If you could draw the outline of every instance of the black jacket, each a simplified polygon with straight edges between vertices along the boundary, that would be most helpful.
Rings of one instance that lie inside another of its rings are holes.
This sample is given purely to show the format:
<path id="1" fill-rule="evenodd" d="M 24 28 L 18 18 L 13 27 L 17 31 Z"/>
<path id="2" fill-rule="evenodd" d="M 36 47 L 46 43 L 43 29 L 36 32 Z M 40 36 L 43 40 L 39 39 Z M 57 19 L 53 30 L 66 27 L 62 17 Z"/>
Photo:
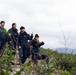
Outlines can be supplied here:
<path id="1" fill-rule="evenodd" d="M 21 31 L 18 38 L 18 42 L 19 46 L 27 48 L 29 48 L 29 45 L 28 40 L 32 40 L 33 36 L 32 35 L 30 36 L 27 32 L 21 33 Z"/>
<path id="2" fill-rule="evenodd" d="M 37 41 L 33 40 L 31 42 L 31 46 L 33 46 L 32 50 L 32 54 L 39 54 L 40 52 L 40 47 L 45 44 L 43 43 L 45 42 L 39 43 Z"/>
<path id="3" fill-rule="evenodd" d="M 18 39 L 18 31 L 19 30 L 15 29 L 12 28 L 8 30 L 8 33 L 12 34 L 11 35 L 11 37 L 14 43 L 15 42 L 16 43 Z M 9 40 L 11 41 L 10 37 Z"/>
<path id="4" fill-rule="evenodd" d="M 5 42 L 7 39 L 6 29 L 1 27 L 0 28 L 0 41 Z"/>

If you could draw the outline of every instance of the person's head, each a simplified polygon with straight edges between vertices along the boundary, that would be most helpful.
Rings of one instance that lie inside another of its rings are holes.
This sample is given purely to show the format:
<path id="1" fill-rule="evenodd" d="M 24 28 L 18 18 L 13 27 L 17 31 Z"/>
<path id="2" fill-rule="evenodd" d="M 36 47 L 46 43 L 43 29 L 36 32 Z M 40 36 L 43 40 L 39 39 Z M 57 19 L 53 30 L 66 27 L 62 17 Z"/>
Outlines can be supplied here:
<path id="1" fill-rule="evenodd" d="M 39 40 L 39 35 L 37 34 L 35 34 L 35 40 L 39 41 L 37 40 Z"/>
<path id="2" fill-rule="evenodd" d="M 16 29 L 16 25 L 17 27 L 16 23 L 13 23 L 12 26 L 12 28 Z"/>
<path id="3" fill-rule="evenodd" d="M 1 27 L 3 27 L 4 29 L 5 23 L 4 21 L 1 21 L 0 25 L 1 23 Z"/>
<path id="4" fill-rule="evenodd" d="M 20 28 L 20 32 L 25 32 L 25 27 L 21 26 Z"/>

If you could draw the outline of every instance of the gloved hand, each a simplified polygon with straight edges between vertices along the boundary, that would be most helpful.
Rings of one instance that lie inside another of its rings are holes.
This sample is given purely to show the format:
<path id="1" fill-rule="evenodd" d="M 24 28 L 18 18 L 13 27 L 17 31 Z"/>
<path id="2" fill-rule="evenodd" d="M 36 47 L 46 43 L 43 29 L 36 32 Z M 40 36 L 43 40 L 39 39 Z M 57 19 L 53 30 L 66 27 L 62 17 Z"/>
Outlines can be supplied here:
<path id="1" fill-rule="evenodd" d="M 44 42 L 42 42 L 41 45 L 44 45 Z"/>

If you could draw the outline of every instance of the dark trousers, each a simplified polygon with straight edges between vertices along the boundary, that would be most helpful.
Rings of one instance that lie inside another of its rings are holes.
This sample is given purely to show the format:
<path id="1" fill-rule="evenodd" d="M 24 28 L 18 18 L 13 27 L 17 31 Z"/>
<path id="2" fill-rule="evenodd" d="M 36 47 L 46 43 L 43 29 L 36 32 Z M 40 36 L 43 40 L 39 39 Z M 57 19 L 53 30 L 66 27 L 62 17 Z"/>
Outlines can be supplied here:
<path id="1" fill-rule="evenodd" d="M 0 51 L 4 45 L 5 47 L 6 42 L 7 41 L 0 41 Z"/>
<path id="2" fill-rule="evenodd" d="M 0 58 L 3 54 L 5 49 L 5 46 L 6 42 L 4 41 L 0 41 Z"/>
<path id="3" fill-rule="evenodd" d="M 19 49 L 19 55 L 22 63 L 25 63 L 26 59 L 30 56 L 30 52 L 27 48 L 21 47 L 23 48 Z"/>
<path id="4" fill-rule="evenodd" d="M 40 55 L 42 56 L 34 55 L 36 54 L 32 55 L 32 59 L 36 64 L 37 62 L 37 60 L 46 59 L 47 55 L 43 54 Z"/>
<path id="5" fill-rule="evenodd" d="M 0 41 L 0 51 L 2 47 L 2 41 Z"/>

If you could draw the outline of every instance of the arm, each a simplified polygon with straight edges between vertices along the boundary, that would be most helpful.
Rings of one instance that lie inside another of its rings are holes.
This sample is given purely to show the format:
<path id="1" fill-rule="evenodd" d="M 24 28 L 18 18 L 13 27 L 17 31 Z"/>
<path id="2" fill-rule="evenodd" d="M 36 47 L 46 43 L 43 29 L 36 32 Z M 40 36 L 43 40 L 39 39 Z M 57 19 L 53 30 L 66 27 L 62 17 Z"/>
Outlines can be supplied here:
<path id="1" fill-rule="evenodd" d="M 12 40 L 11 39 L 11 35 L 10 28 L 8 31 L 7 40 L 9 44 L 10 44 Z"/>
<path id="2" fill-rule="evenodd" d="M 16 28 L 16 40 L 18 37 L 18 30 Z"/>
<path id="3" fill-rule="evenodd" d="M 35 44 L 36 47 L 40 47 L 45 44 L 43 43 L 45 42 L 39 42 L 39 44 Z"/>
<path id="4" fill-rule="evenodd" d="M 32 40 L 33 38 L 33 34 L 31 34 L 31 36 L 28 34 L 27 33 L 28 40 Z"/>
<path id="5" fill-rule="evenodd" d="M 19 49 L 21 46 L 21 39 L 19 35 L 18 37 L 18 43 Z"/>
<path id="6" fill-rule="evenodd" d="M 31 45 L 35 47 L 39 47 L 45 44 L 43 43 L 45 42 L 38 42 L 33 40 L 32 42 L 31 40 Z"/>
<path id="7" fill-rule="evenodd" d="M 38 44 L 39 47 L 45 44 L 43 43 L 45 42 L 40 42 L 39 46 Z"/>
<path id="8" fill-rule="evenodd" d="M 36 53 L 33 49 L 32 52 L 33 55 L 38 55 L 40 53 Z"/>

